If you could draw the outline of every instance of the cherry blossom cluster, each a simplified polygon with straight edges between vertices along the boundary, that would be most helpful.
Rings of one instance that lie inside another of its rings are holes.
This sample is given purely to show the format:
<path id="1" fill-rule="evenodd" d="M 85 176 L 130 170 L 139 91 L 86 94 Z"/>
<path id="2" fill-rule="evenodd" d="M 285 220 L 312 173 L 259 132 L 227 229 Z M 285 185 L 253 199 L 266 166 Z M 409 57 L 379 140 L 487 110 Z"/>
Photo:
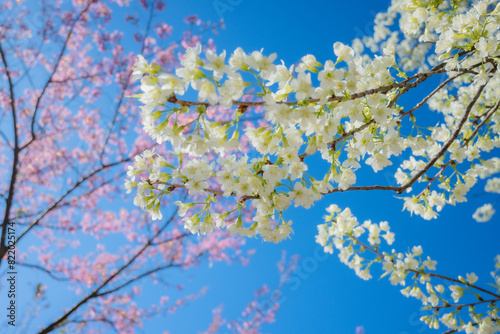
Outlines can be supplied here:
<path id="1" fill-rule="evenodd" d="M 438 329 L 441 323 L 449 329 L 456 331 L 464 331 L 468 334 L 475 333 L 499 333 L 500 328 L 496 322 L 499 318 L 498 307 L 500 300 L 500 254 L 495 257 L 495 270 L 491 272 L 493 289 L 488 290 L 476 285 L 478 278 L 475 273 L 469 273 L 464 277 L 460 276 L 456 279 L 440 275 L 435 273 L 437 262 L 428 256 L 424 258 L 422 246 L 415 246 L 405 253 L 397 252 L 393 249 L 389 252 L 383 251 L 383 243 L 391 246 L 395 239 L 395 234 L 391 232 L 387 222 L 373 223 L 369 220 L 360 223 L 352 214 L 349 208 L 342 210 L 336 205 L 332 203 L 327 209 L 328 214 L 324 216 L 325 224 L 318 225 L 318 234 L 315 240 L 323 247 L 325 252 L 334 253 L 334 248 L 338 250 L 340 261 L 347 265 L 354 270 L 359 277 L 366 280 L 372 278 L 371 274 L 376 264 L 380 264 L 383 271 L 382 277 L 388 276 L 391 284 L 405 286 L 400 292 L 407 297 L 413 297 L 421 301 L 425 309 L 433 312 L 421 318 L 430 328 Z"/>
<path id="2" fill-rule="evenodd" d="M 182 188 L 203 199 L 195 202 L 177 202 L 186 227 L 193 233 L 206 234 L 216 228 L 227 228 L 233 233 L 248 236 L 260 235 L 264 240 L 278 242 L 291 234 L 291 222 L 282 213 L 291 206 L 308 208 L 328 193 L 355 190 L 384 190 L 411 194 L 404 198 L 404 208 L 426 219 L 434 219 L 444 206 L 466 201 L 466 194 L 479 178 L 488 177 L 500 170 L 499 158 L 484 160 L 482 155 L 500 146 L 499 77 L 498 71 L 500 6 L 491 1 L 478 1 L 471 7 L 455 1 L 441 1 L 423 5 L 419 1 L 401 0 L 393 3 L 388 12 L 377 17 L 374 36 L 364 41 L 354 41 L 352 47 L 338 42 L 333 45 L 334 58 L 320 63 L 314 55 L 305 55 L 295 67 L 276 63 L 277 54 L 266 55 L 261 51 L 245 52 L 239 47 L 231 55 L 211 50 L 202 53 L 201 46 L 188 49 L 180 61 L 181 65 L 173 74 L 140 56 L 134 67 L 134 78 L 140 79 L 142 93 L 136 96 L 142 104 L 141 113 L 144 130 L 159 144 L 165 143 L 176 157 L 173 162 L 154 152 L 145 152 L 130 168 L 126 188 L 137 190 L 135 202 L 155 218 L 161 218 L 160 198 Z M 394 164 L 397 160 L 401 162 L 394 175 L 398 186 L 378 185 L 356 185 L 357 171 L 368 166 L 376 173 Z M 429 95 L 412 108 L 398 104 L 400 97 L 430 78 L 439 75 L 444 78 Z M 420 124 L 418 113 L 425 104 L 441 118 L 432 128 Z M 319 178 L 308 174 L 312 154 L 320 156 L 327 166 Z M 257 210 L 252 222 L 245 222 L 240 218 L 242 208 L 249 205 Z M 213 118 L 214 110 L 231 110 L 233 117 L 223 123 Z M 213 214 L 211 205 L 224 197 L 228 199 L 226 212 Z M 256 110 L 264 111 L 261 119 L 253 122 L 249 117 Z M 249 143 L 252 151 L 242 152 L 242 143 Z M 391 32 L 397 16 L 399 33 Z M 484 209 L 480 215 L 483 219 L 492 213 Z M 363 43 L 373 52 L 364 52 Z"/>
<path id="3" fill-rule="evenodd" d="M 495 211 L 491 203 L 487 203 L 477 209 L 473 215 L 473 218 L 478 222 L 486 222 L 492 219 L 493 214 L 494 216 Z M 488 180 L 485 187 L 485 192 L 500 194 L 500 178 L 496 177 Z"/>

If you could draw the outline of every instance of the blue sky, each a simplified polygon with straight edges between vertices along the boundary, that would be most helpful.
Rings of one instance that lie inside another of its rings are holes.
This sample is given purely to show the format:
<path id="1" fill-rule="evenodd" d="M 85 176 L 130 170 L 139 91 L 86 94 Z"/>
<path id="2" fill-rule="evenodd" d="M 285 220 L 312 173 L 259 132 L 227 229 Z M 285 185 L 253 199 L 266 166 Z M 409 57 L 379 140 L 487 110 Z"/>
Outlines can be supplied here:
<path id="1" fill-rule="evenodd" d="M 204 328 L 200 324 L 210 320 L 210 310 L 221 302 L 225 304 L 224 315 L 228 318 L 235 317 L 252 297 L 252 291 L 264 282 L 274 285 L 278 280 L 275 264 L 284 248 L 289 254 L 299 254 L 303 260 L 298 264 L 304 274 L 294 274 L 301 284 L 286 284 L 283 290 L 284 298 L 275 323 L 264 327 L 266 333 L 354 333 L 357 326 L 364 326 L 366 333 L 408 334 L 413 333 L 435 333 L 418 320 L 424 313 L 420 311 L 420 302 L 405 297 L 385 279 L 378 280 L 379 271 L 374 271 L 374 279 L 367 281 L 360 280 L 352 270 L 340 263 L 336 254 L 326 258 L 314 256 L 318 246 L 314 240 L 317 224 L 321 223 L 325 208 L 333 202 L 342 207 L 350 207 L 359 220 L 388 221 L 396 235 L 396 242 L 393 246 L 399 251 L 406 251 L 414 245 L 422 245 L 425 254 L 438 261 L 438 272 L 453 277 L 474 271 L 480 278 L 477 284 L 484 285 L 489 282 L 489 273 L 493 267 L 493 258 L 499 252 L 497 235 L 500 231 L 498 215 L 486 224 L 478 224 L 471 217 L 475 209 L 486 201 L 494 202 L 494 195 L 484 193 L 484 182 L 479 182 L 469 195 L 469 202 L 445 207 L 438 220 L 426 221 L 402 211 L 403 202 L 391 193 L 379 192 L 357 192 L 339 193 L 326 197 L 309 210 L 295 209 L 286 212 L 293 221 L 294 234 L 292 239 L 278 244 L 265 244 L 256 239 L 249 240 L 247 245 L 258 250 L 248 267 L 217 265 L 210 269 L 201 268 L 190 273 L 198 285 L 207 284 L 211 287 L 204 299 L 181 311 L 169 323 L 172 333 L 190 333 Z M 216 19 L 221 12 L 227 27 L 214 39 L 219 51 L 225 48 L 229 54 L 238 46 L 249 52 L 262 49 L 268 54 L 274 52 L 289 66 L 306 54 L 314 54 L 320 62 L 333 57 L 332 44 L 337 41 L 348 43 L 355 38 L 370 34 L 375 14 L 389 6 L 389 1 L 235 1 L 183 1 L 169 4 L 164 16 L 167 22 L 193 11 L 205 19 Z M 393 183 L 383 170 L 377 174 L 369 173 L 358 175 L 358 185 Z M 425 110 L 420 114 L 431 122 L 437 117 Z M 428 90 L 424 88 L 414 92 L 419 98 Z M 321 163 L 312 159 L 309 166 Z M 410 98 L 404 102 L 413 103 L 417 101 Z M 390 175 L 396 168 L 388 168 Z"/>
<path id="2" fill-rule="evenodd" d="M 484 194 L 484 182 L 478 182 L 469 195 L 469 202 L 445 207 L 438 220 L 426 221 L 402 211 L 403 202 L 391 193 L 380 192 L 357 192 L 337 193 L 326 197 L 309 210 L 290 209 L 286 217 L 293 220 L 294 237 L 279 244 L 264 243 L 258 239 L 247 239 L 247 247 L 258 249 L 249 266 L 217 264 L 210 268 L 206 264 L 188 272 L 169 272 L 167 280 L 186 285 L 186 290 L 194 292 L 207 285 L 209 289 L 205 296 L 171 316 L 145 323 L 142 333 L 193 333 L 205 330 L 212 317 L 211 309 L 224 303 L 223 316 L 228 319 L 236 319 L 247 303 L 252 300 L 254 290 L 266 283 L 272 288 L 279 280 L 275 263 L 280 259 L 282 250 L 300 255 L 299 270 L 282 290 L 283 298 L 275 323 L 263 327 L 265 333 L 327 333 L 354 334 L 357 326 L 364 326 L 366 334 L 388 334 L 435 333 L 418 320 L 421 315 L 420 302 L 401 296 L 400 287 L 391 286 L 387 279 L 378 280 L 379 271 L 373 271 L 373 280 L 363 281 L 338 260 L 337 254 L 326 256 L 320 252 L 314 238 L 327 206 L 334 202 L 342 208 L 350 207 L 360 221 L 371 219 L 376 222 L 387 220 L 396 234 L 395 249 L 405 251 L 415 245 L 422 245 L 425 254 L 438 261 L 438 273 L 453 277 L 474 271 L 479 277 L 478 284 L 482 286 L 489 282 L 489 273 L 493 267 L 493 258 L 498 252 L 499 214 L 486 224 L 478 224 L 472 218 L 472 212 L 485 202 L 495 202 L 495 195 Z M 311 1 L 213 0 L 203 1 L 185 0 L 167 2 L 167 8 L 161 15 L 166 23 L 181 31 L 183 18 L 190 14 L 198 14 L 202 19 L 216 21 L 222 16 L 227 27 L 213 39 L 219 51 L 223 49 L 230 53 L 239 46 L 248 52 L 262 49 L 268 54 L 275 52 L 289 66 L 307 54 L 313 54 L 322 62 L 333 57 L 333 43 L 337 41 L 348 43 L 355 38 L 370 34 L 374 15 L 388 6 L 388 1 Z M 383 171 L 377 174 L 361 173 L 358 177 L 358 185 L 389 184 L 394 181 Z M 157 296 L 155 287 L 144 286 L 143 302 Z M 307 162 L 312 166 L 321 164 L 320 158 L 312 157 Z M 72 303 L 63 299 L 56 303 L 68 306 Z M 426 88 L 415 90 L 416 94 L 424 94 Z M 387 170 L 393 174 L 396 166 Z M 417 101 L 408 99 L 408 104 Z M 429 121 L 436 116 L 431 114 Z"/>
<path id="3" fill-rule="evenodd" d="M 401 211 L 403 203 L 388 192 L 355 192 L 335 194 L 325 198 L 309 210 L 288 210 L 288 217 L 293 219 L 294 237 L 279 244 L 265 244 L 256 239 L 248 239 L 248 247 L 258 249 L 248 267 L 228 266 L 217 264 L 211 268 L 201 268 L 187 273 L 194 278 L 190 288 L 209 286 L 207 295 L 192 305 L 183 309 L 163 324 L 157 323 L 157 329 L 169 328 L 172 333 L 190 333 L 202 330 L 211 317 L 210 309 L 224 302 L 225 307 L 223 315 L 230 319 L 238 316 L 245 304 L 252 298 L 253 291 L 266 281 L 270 286 L 277 283 L 278 277 L 275 265 L 284 249 L 290 254 L 299 254 L 302 259 L 299 264 L 302 274 L 296 273 L 293 281 L 282 289 L 284 298 L 275 323 L 264 327 L 266 333 L 354 333 L 357 326 L 364 326 L 366 333 L 408 334 L 413 333 L 435 333 L 418 320 L 422 314 L 419 301 L 406 298 L 385 279 L 377 280 L 376 270 L 372 280 L 364 281 L 355 276 L 354 272 L 339 262 L 336 254 L 327 258 L 314 256 L 318 246 L 314 240 L 317 224 L 321 223 L 325 208 L 331 203 L 350 208 L 360 220 L 370 219 L 377 221 L 387 220 L 396 234 L 395 248 L 402 252 L 415 245 L 422 245 L 425 253 L 438 261 L 438 272 L 454 277 L 473 271 L 480 277 L 479 284 L 486 284 L 493 264 L 493 258 L 498 252 L 498 215 L 487 224 L 477 224 L 471 217 L 475 209 L 486 201 L 494 201 L 494 195 L 484 193 L 484 182 L 479 182 L 471 192 L 468 203 L 445 207 L 438 220 L 426 221 Z M 204 19 L 217 19 L 222 12 L 226 27 L 214 40 L 219 50 L 225 49 L 230 53 L 239 46 L 248 52 L 263 49 L 268 54 L 274 52 L 289 65 L 296 62 L 305 54 L 313 54 L 321 61 L 333 58 L 332 45 L 337 41 L 348 43 L 353 39 L 370 33 L 375 14 L 388 6 L 388 1 L 260 1 L 187 1 L 168 3 L 164 21 L 173 23 L 192 11 Z M 386 176 L 381 172 L 376 175 L 369 173 L 359 175 L 357 184 L 373 184 L 387 181 Z"/>
<path id="4" fill-rule="evenodd" d="M 204 301 L 185 309 L 176 316 L 176 323 L 186 315 L 185 332 L 192 332 L 200 328 L 189 322 L 195 311 L 196 325 L 209 314 L 208 310 L 223 299 L 226 306 L 224 314 L 231 319 L 251 297 L 252 290 L 265 281 L 272 285 L 277 279 L 275 265 L 283 248 L 290 254 L 300 254 L 302 260 L 299 265 L 303 272 L 314 267 L 315 250 L 318 246 L 314 241 L 317 224 L 321 223 L 325 208 L 333 202 L 342 207 L 350 207 L 359 220 L 388 221 L 396 235 L 394 247 L 399 251 L 406 251 L 414 245 L 422 245 L 424 253 L 438 261 L 438 272 L 453 277 L 474 271 L 480 278 L 477 284 L 484 285 L 489 282 L 489 273 L 493 267 L 493 258 L 499 251 L 497 235 L 500 231 L 498 215 L 486 224 L 478 224 L 472 218 L 473 211 L 486 201 L 495 201 L 494 195 L 484 193 L 484 182 L 479 182 L 470 193 L 468 202 L 445 208 L 437 220 L 426 221 L 402 211 L 403 202 L 391 193 L 379 192 L 352 192 L 335 194 L 325 198 L 309 210 L 289 210 L 287 214 L 293 219 L 294 237 L 278 245 L 264 244 L 258 240 L 248 240 L 249 246 L 258 249 L 249 267 L 241 268 L 218 265 L 209 270 L 199 269 L 211 287 Z M 385 279 L 378 280 L 379 271 L 374 271 L 374 279 L 364 282 L 338 260 L 335 254 L 323 261 L 316 258 L 317 268 L 306 275 L 295 274 L 300 280 L 300 285 L 287 284 L 283 290 L 285 298 L 278 314 L 276 323 L 265 327 L 265 333 L 354 333 L 357 326 L 364 326 L 366 333 L 404 334 L 441 332 L 428 329 L 419 319 L 424 313 L 420 311 L 420 302 L 405 297 Z M 233 1 L 234 5 L 222 14 L 227 27 L 214 39 L 219 51 L 225 49 L 230 53 L 239 45 L 247 52 L 263 49 L 268 54 L 274 52 L 289 65 L 297 61 L 305 54 L 313 54 L 321 61 L 333 58 L 332 44 L 337 41 L 348 43 L 354 38 L 370 34 L 375 14 L 390 5 L 387 1 L 248 1 Z M 217 17 L 216 5 L 230 1 L 185 1 L 168 5 L 173 17 L 191 8 L 204 19 Z M 357 176 L 359 185 L 391 183 L 383 171 L 376 174 L 368 173 Z M 424 110 L 421 115 L 432 120 L 436 117 Z M 424 96 L 425 88 L 416 92 L 417 98 Z M 417 100 L 407 99 L 406 103 L 413 103 Z"/>

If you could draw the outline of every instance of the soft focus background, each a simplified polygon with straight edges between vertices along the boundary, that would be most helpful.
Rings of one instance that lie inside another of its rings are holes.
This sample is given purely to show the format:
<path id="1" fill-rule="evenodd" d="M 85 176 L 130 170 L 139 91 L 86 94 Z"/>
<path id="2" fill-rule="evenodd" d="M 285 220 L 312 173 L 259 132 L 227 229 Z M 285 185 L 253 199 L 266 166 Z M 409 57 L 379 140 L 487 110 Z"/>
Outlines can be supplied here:
<path id="1" fill-rule="evenodd" d="M 196 293 L 204 287 L 208 288 L 205 294 L 190 305 L 179 309 L 174 315 L 144 321 L 144 327 L 137 332 L 146 333 L 195 333 L 204 331 L 212 320 L 212 310 L 223 304 L 222 315 L 228 319 L 237 319 L 258 288 L 267 282 L 271 289 L 278 284 L 279 276 L 276 266 L 284 251 L 301 256 L 297 268 L 281 289 L 282 298 L 278 302 L 280 307 L 274 323 L 264 325 L 263 333 L 338 333 L 342 334 L 385 333 L 390 334 L 439 333 L 428 328 L 418 320 L 425 313 L 419 310 L 421 302 L 401 296 L 400 287 L 391 286 L 386 278 L 378 280 L 380 271 L 374 269 L 372 281 L 363 281 L 337 259 L 337 254 L 327 255 L 313 239 L 327 207 L 333 202 L 342 208 L 349 207 L 359 220 L 388 221 L 396 235 L 395 250 L 404 251 L 415 245 L 422 245 L 425 254 L 438 261 L 437 272 L 452 277 L 474 272 L 479 276 L 478 286 L 482 286 L 489 282 L 489 273 L 493 267 L 493 258 L 499 251 L 500 215 L 495 215 L 491 221 L 480 225 L 472 219 L 473 211 L 486 202 L 495 202 L 495 195 L 484 193 L 484 182 L 479 182 L 468 195 L 469 201 L 455 206 L 446 206 L 437 220 L 426 221 L 402 211 L 403 201 L 386 192 L 356 192 L 336 193 L 326 197 L 309 210 L 289 209 L 286 217 L 293 220 L 294 237 L 279 244 L 264 243 L 258 239 L 247 240 L 244 250 L 256 249 L 247 266 L 205 263 L 189 270 L 169 272 L 165 279 L 182 284 L 184 293 Z M 224 49 L 230 54 L 239 46 L 247 52 L 263 49 L 265 54 L 275 53 L 288 66 L 297 62 L 306 54 L 314 54 L 320 63 L 333 58 L 333 42 L 340 41 L 348 45 L 353 39 L 372 34 L 372 23 L 376 13 L 383 10 L 389 5 L 389 1 L 318 1 L 208 0 L 202 1 L 185 0 L 167 2 L 167 7 L 157 19 L 163 19 L 175 29 L 182 26 L 186 15 L 197 14 L 200 19 L 216 22 L 223 18 L 225 28 L 212 38 L 218 52 Z M 395 185 L 394 173 L 398 166 L 391 166 L 377 174 L 369 171 L 358 174 L 358 185 L 380 184 Z M 142 293 L 136 302 L 145 304 L 156 302 L 158 295 L 156 285 L 142 284 Z M 412 105 L 428 91 L 433 82 L 414 91 L 415 100 L 403 99 L 402 104 Z M 52 306 L 68 307 L 73 301 L 66 301 L 66 293 L 62 289 Z M 124 27 L 123 47 L 134 40 L 133 32 Z M 311 156 L 309 165 L 322 169 L 320 159 Z M 430 125 L 434 116 L 427 110 L 421 110 L 419 116 L 428 117 Z M 52 318 L 61 313 L 57 308 L 43 315 Z M 24 276 L 22 280 L 29 286 L 32 278 Z M 131 201 L 114 205 L 133 206 Z M 117 7 L 116 17 L 125 9 Z M 121 21 L 117 20 L 111 24 L 121 25 Z"/>

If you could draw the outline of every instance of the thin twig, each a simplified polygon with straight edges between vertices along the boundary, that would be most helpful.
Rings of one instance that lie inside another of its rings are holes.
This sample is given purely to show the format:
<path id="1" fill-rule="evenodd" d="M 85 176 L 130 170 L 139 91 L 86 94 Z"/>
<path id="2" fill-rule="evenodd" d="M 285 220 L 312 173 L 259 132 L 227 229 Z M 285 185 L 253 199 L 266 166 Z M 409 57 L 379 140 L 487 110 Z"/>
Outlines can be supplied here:
<path id="1" fill-rule="evenodd" d="M 29 146 L 36 138 L 35 129 L 36 116 L 40 106 L 41 101 L 52 80 L 53 77 L 57 71 L 70 39 L 73 33 L 76 23 L 78 23 L 83 15 L 88 11 L 90 7 L 94 2 L 93 0 L 89 0 L 86 6 L 73 21 L 67 35 L 61 50 L 59 54 L 53 69 L 41 92 L 36 101 L 31 122 L 31 138 L 26 144 L 21 147 L 21 151 L 22 150 Z"/>

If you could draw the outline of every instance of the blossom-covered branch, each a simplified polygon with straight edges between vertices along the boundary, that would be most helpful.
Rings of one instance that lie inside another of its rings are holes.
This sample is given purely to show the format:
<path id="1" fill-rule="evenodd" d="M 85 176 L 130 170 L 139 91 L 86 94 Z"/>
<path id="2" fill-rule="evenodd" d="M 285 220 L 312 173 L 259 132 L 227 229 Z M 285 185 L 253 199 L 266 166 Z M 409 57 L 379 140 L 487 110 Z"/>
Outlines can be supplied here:
<path id="1" fill-rule="evenodd" d="M 206 233 L 225 226 L 226 217 L 248 205 L 258 209 L 253 224 L 244 226 L 238 219 L 227 222 L 230 232 L 249 236 L 260 235 L 265 240 L 277 242 L 289 236 L 291 221 L 285 218 L 284 210 L 292 204 L 308 208 L 326 194 L 354 190 L 385 190 L 410 194 L 404 200 L 404 208 L 426 219 L 433 219 L 445 205 L 466 201 L 465 195 L 479 177 L 483 178 L 500 171 L 500 159 L 494 158 L 484 161 L 482 154 L 498 146 L 499 121 L 497 88 L 500 82 L 497 43 L 499 6 L 491 7 L 487 0 L 468 7 L 446 2 L 426 5 L 404 0 L 391 7 L 394 15 L 414 15 L 411 20 L 423 30 L 408 27 L 401 21 L 402 40 L 391 35 L 388 39 L 373 45 L 375 38 L 364 45 L 376 50 L 368 53 L 358 39 L 351 47 L 338 42 L 333 45 L 336 58 L 321 63 L 312 55 L 306 55 L 296 67 L 275 64 L 276 54 L 266 55 L 259 51 L 247 53 L 238 47 L 226 60 L 226 52 L 219 53 L 209 50 L 203 55 L 200 46 L 187 50 L 174 74 L 165 72 L 159 65 L 139 57 L 134 71 L 141 80 L 142 93 L 135 96 L 142 102 L 142 122 L 145 131 L 160 144 L 165 143 L 176 157 L 167 163 L 159 153 L 147 151 L 130 168 L 126 184 L 127 190 L 138 189 L 134 202 L 155 217 L 162 217 L 158 199 L 172 194 L 175 189 L 187 187 L 189 194 L 206 198 L 201 201 L 178 204 L 190 214 L 184 218 L 185 226 L 194 233 Z M 375 173 L 385 169 L 401 156 L 405 158 L 394 175 L 398 185 L 356 185 L 356 171 L 368 165 Z M 409 94 L 424 82 L 437 75 L 445 76 L 427 96 L 410 109 L 399 103 L 400 97 Z M 442 114 L 442 120 L 433 128 L 422 127 L 415 112 L 425 104 Z M 209 206 L 217 200 L 215 196 L 234 197 L 233 205 L 222 215 L 211 215 Z M 327 169 L 320 178 L 307 174 L 310 167 L 307 156 L 321 155 Z M 407 41 L 416 39 L 425 46 L 411 63 L 402 53 Z M 229 110 L 234 114 L 230 122 L 220 123 L 213 118 L 214 110 Z M 242 122 L 240 115 L 263 112 L 264 121 Z M 179 98 L 191 92 L 198 94 L 198 102 Z M 240 144 L 251 143 L 252 151 L 243 151 Z M 447 22 L 458 22 L 450 28 Z"/>
<path id="2" fill-rule="evenodd" d="M 388 276 L 391 284 L 405 286 L 408 280 L 411 284 L 400 291 L 404 296 L 416 298 L 422 302 L 424 309 L 432 311 L 432 315 L 420 318 L 431 328 L 439 329 L 439 322 L 455 331 L 465 331 L 467 333 L 495 333 L 499 331 L 500 327 L 495 324 L 498 318 L 498 309 L 496 304 L 500 302 L 500 254 L 495 259 L 495 269 L 491 274 L 494 281 L 492 285 L 495 289 L 486 289 L 475 284 L 478 278 L 474 273 L 468 273 L 464 279 L 461 275 L 457 279 L 435 273 L 437 261 L 432 260 L 428 255 L 425 260 L 421 246 L 415 246 L 408 253 L 401 253 L 394 251 L 383 251 L 382 238 L 390 247 L 395 239 L 395 234 L 390 231 L 389 224 L 385 221 L 378 224 L 367 220 L 361 224 L 348 208 L 341 210 L 337 205 L 333 204 L 327 208 L 328 215 L 324 217 L 326 223 L 318 226 L 317 242 L 324 247 L 325 252 L 333 253 L 334 247 L 339 250 L 339 256 L 340 260 L 354 270 L 359 277 L 366 280 L 372 278 L 371 273 L 375 264 L 381 264 L 383 273 L 380 277 Z M 450 294 L 445 293 L 444 283 L 449 284 Z M 459 300 L 464 298 L 469 301 L 457 305 Z M 375 257 L 365 255 L 366 251 L 371 252 Z M 487 304 L 485 312 L 478 310 Z M 449 313 L 441 314 L 442 309 Z M 468 322 L 466 317 L 471 318 Z"/>

